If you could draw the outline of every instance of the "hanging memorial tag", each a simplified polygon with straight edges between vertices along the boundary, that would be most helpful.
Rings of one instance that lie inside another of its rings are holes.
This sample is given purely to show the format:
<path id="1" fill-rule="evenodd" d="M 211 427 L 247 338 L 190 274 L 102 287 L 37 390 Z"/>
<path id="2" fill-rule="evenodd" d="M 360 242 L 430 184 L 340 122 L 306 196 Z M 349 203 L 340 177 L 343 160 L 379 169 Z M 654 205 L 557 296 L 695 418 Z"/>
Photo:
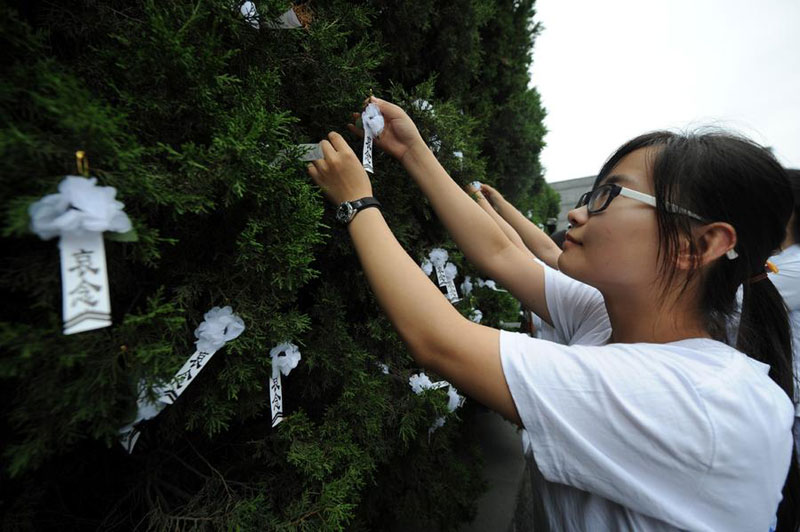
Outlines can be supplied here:
<path id="1" fill-rule="evenodd" d="M 362 163 L 366 171 L 370 173 L 374 173 L 373 162 L 373 138 L 365 133 L 362 154 Z"/>
<path id="2" fill-rule="evenodd" d="M 376 104 L 369 103 L 362 114 L 362 122 L 364 133 L 364 141 L 362 155 L 362 164 L 367 172 L 374 173 L 373 164 L 373 139 L 378 138 L 384 130 L 384 118 Z"/>
<path id="3" fill-rule="evenodd" d="M 270 382 L 270 401 L 271 409 L 272 427 L 276 426 L 283 421 L 282 385 L 280 372 L 277 366 L 273 366 L 272 375 Z"/>
<path id="4" fill-rule="evenodd" d="M 273 427 L 277 426 L 283 419 L 284 415 L 283 410 L 281 373 L 286 377 L 295 368 L 301 359 L 301 355 L 297 346 L 288 342 L 284 342 L 270 350 L 270 354 L 272 361 L 272 376 L 270 380 L 270 404 Z"/>
<path id="5" fill-rule="evenodd" d="M 193 379 L 198 375 L 215 353 L 217 351 L 205 351 L 197 350 L 184 364 L 175 375 L 172 382 L 164 389 L 158 401 L 168 404 L 173 404 L 177 399 L 186 389 Z"/>
<path id="6" fill-rule="evenodd" d="M 71 334 L 106 327 L 112 325 L 108 278 L 103 237 L 103 232 L 128 233 L 133 229 L 130 220 L 123 210 L 124 204 L 115 200 L 116 188 L 97 186 L 97 179 L 74 176 L 67 176 L 59 183 L 58 193 L 47 195 L 30 205 L 28 210 L 31 220 L 31 230 L 44 240 L 60 237 L 59 243 L 61 263 L 63 326 L 63 334 Z M 79 168 L 88 173 L 83 152 L 78 152 Z"/>
<path id="7" fill-rule="evenodd" d="M 230 306 L 225 307 L 214 307 L 204 314 L 204 320 L 195 331 L 197 350 L 181 367 L 170 382 L 164 385 L 155 386 L 152 391 L 155 401 L 151 400 L 147 393 L 147 385 L 144 380 L 140 381 L 137 402 L 137 415 L 134 420 L 120 429 L 120 442 L 130 454 L 139 436 L 139 429 L 135 426 L 140 422 L 155 417 L 168 405 L 173 404 L 209 362 L 213 355 L 229 341 L 238 337 L 245 329 L 243 320 L 233 312 Z"/>
<path id="8" fill-rule="evenodd" d="M 445 265 L 440 263 L 434 264 L 438 284 L 441 288 L 447 286 L 447 276 L 445 270 Z"/>
<path id="9" fill-rule="evenodd" d="M 310 161 L 324 159 L 324 156 L 321 149 L 319 143 L 312 143 L 310 144 L 299 144 L 298 146 L 302 151 L 303 154 L 300 156 L 300 160 L 305 161 Z"/>
<path id="10" fill-rule="evenodd" d="M 83 233 L 81 234 L 66 234 L 61 237 L 59 244 L 61 259 L 63 330 L 64 334 L 71 334 L 111 326 L 111 314 L 108 277 L 106 270 L 106 260 L 102 233 Z"/>

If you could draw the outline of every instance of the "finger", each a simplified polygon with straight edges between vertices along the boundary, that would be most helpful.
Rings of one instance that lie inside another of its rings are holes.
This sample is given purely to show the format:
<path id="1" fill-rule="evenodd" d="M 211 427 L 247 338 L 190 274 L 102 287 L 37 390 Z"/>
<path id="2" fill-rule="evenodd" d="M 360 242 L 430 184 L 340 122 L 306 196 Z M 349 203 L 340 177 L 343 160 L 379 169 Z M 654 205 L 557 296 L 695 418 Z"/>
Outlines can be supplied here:
<path id="1" fill-rule="evenodd" d="M 324 159 L 318 159 L 313 161 L 312 162 L 312 163 L 320 175 L 324 175 L 328 170 L 329 169 L 328 165 Z"/>
<path id="2" fill-rule="evenodd" d="M 308 173 L 316 184 L 320 185 L 319 179 L 320 175 L 317 169 L 312 162 L 307 165 L 307 171 Z"/>
<path id="3" fill-rule="evenodd" d="M 320 147 L 324 155 L 326 161 L 330 160 L 336 156 L 336 151 L 328 140 L 322 140 L 320 143 Z"/>
<path id="4" fill-rule="evenodd" d="M 348 151 L 352 151 L 347 143 L 343 137 L 339 133 L 335 132 L 330 132 L 328 136 L 332 145 L 337 152 L 342 152 L 347 153 Z"/>
<path id="5" fill-rule="evenodd" d="M 364 134 L 363 130 L 359 128 L 358 128 L 353 124 L 347 124 L 347 129 L 356 135 L 361 138 L 363 138 Z"/>

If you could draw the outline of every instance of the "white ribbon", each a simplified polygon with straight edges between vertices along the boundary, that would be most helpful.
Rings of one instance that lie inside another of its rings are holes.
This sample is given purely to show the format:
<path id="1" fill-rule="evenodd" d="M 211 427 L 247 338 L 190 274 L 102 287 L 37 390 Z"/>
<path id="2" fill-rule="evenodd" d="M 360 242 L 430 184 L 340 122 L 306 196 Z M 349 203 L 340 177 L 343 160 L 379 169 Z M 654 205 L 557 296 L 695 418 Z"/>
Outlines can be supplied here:
<path id="1" fill-rule="evenodd" d="M 60 236 L 59 244 L 61 263 L 62 291 L 62 303 L 64 334 L 71 334 L 111 326 L 111 311 L 105 251 L 102 232 L 109 231 L 125 233 L 133 229 L 130 220 L 123 210 L 124 204 L 115 200 L 116 188 L 96 186 L 97 179 L 74 176 L 66 176 L 58 186 L 58 193 L 45 196 L 28 207 L 32 231 L 45 240 Z"/>
<path id="2" fill-rule="evenodd" d="M 208 363 L 214 354 L 229 341 L 238 337 L 245 329 L 243 321 L 238 315 L 234 314 L 230 306 L 214 307 L 204 315 L 204 320 L 195 330 L 197 350 L 183 365 L 168 384 L 152 388 L 157 398 L 155 402 L 148 400 L 144 382 L 140 382 L 137 402 L 138 408 L 137 415 L 134 421 L 120 429 L 120 442 L 130 454 L 139 436 L 139 432 L 135 425 L 141 421 L 153 418 L 165 407 L 174 403 Z"/>
<path id="3" fill-rule="evenodd" d="M 294 29 L 301 28 L 302 24 L 298 18 L 293 8 L 290 8 L 275 20 L 266 24 L 267 27 L 271 29 Z"/>
<path id="4" fill-rule="evenodd" d="M 366 171 L 374 174 L 373 163 L 373 139 L 378 138 L 383 131 L 385 124 L 383 116 L 376 104 L 370 102 L 362 113 L 362 122 L 364 133 L 364 141 L 362 155 L 362 163 Z"/>
<path id="5" fill-rule="evenodd" d="M 301 359 L 301 355 L 297 345 L 286 342 L 278 345 L 269 351 L 272 361 L 272 374 L 270 382 L 270 400 L 272 420 L 272 427 L 277 426 L 284 418 L 283 413 L 282 390 L 281 373 L 286 377 L 296 367 Z"/>

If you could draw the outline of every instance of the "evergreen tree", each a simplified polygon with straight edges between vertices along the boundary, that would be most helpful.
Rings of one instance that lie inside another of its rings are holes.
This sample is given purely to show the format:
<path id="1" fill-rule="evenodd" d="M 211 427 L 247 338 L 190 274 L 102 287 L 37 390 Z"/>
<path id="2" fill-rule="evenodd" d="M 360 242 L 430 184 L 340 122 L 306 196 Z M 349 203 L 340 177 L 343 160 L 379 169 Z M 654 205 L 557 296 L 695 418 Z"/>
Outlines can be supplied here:
<path id="1" fill-rule="evenodd" d="M 538 222 L 558 211 L 557 201 L 541 201 L 542 109 L 535 91 L 526 86 L 534 34 L 532 2 L 462 1 L 444 6 L 433 2 L 328 2 L 303 6 L 307 29 L 275 30 L 267 26 L 290 6 L 283 1 L 256 2 L 260 28 L 253 27 L 232 0 L 173 1 L 69 0 L 57 3 L 33 1 L 3 6 L 0 93 L 0 196 L 2 239 L 0 333 L 2 524 L 3 529 L 101 529 L 374 530 L 415 515 L 445 531 L 474 514 L 474 502 L 482 488 L 479 457 L 462 424 L 473 406 L 449 414 L 444 390 L 412 393 L 407 378 L 419 371 L 371 296 L 348 240 L 297 159 L 297 143 L 316 142 L 332 129 L 340 129 L 371 89 L 409 110 L 455 180 L 493 182 L 523 206 L 538 203 Z M 87 151 L 92 175 L 116 190 L 135 227 L 136 241 L 106 241 L 114 326 L 68 336 L 62 335 L 58 245 L 29 233 L 28 205 L 54 190 L 64 175 L 74 174 L 74 151 Z M 245 320 L 246 331 L 220 351 L 176 403 L 140 426 L 143 434 L 131 456 L 118 444 L 118 430 L 135 417 L 138 382 L 152 386 L 169 381 L 194 350 L 192 331 L 214 305 L 230 305 Z M 376 153 L 374 188 L 400 241 L 421 262 L 433 247 L 445 247 L 463 275 L 479 276 L 456 250 L 431 210 L 396 161 Z M 269 409 L 270 347 L 287 340 L 299 344 L 303 361 L 284 381 L 285 421 L 273 429 Z M 489 325 L 516 320 L 518 305 L 508 294 L 477 287 L 456 306 L 467 316 L 478 307 Z M 440 415 L 447 423 L 432 433 L 428 430 Z"/>

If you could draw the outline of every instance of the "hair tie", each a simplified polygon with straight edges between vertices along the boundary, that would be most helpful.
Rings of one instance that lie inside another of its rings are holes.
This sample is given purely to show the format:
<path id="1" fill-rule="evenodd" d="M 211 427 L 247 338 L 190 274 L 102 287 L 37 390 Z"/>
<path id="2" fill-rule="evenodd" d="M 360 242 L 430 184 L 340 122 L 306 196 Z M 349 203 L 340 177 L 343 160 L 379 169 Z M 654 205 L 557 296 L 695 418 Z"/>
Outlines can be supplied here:
<path id="1" fill-rule="evenodd" d="M 775 264 L 770 261 L 766 261 L 764 268 L 764 271 L 751 277 L 748 281 L 749 285 L 768 278 L 768 273 L 777 273 L 780 271 Z"/>

